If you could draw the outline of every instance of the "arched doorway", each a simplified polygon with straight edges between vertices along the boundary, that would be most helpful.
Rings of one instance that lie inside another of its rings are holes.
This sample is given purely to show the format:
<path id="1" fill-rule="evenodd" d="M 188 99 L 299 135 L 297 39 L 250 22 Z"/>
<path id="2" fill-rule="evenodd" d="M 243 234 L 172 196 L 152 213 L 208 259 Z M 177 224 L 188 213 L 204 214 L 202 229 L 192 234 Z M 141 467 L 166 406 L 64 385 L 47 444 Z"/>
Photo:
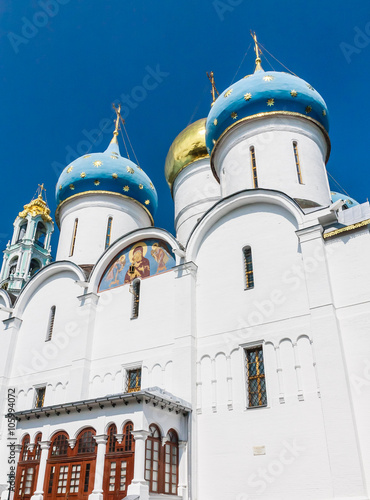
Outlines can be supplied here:
<path id="1" fill-rule="evenodd" d="M 61 432 L 54 436 L 50 448 L 44 488 L 44 500 L 63 500 L 70 499 L 87 500 L 88 496 L 93 490 L 95 470 L 96 452 L 96 445 L 94 437 L 95 433 L 94 428 L 84 429 L 78 436 L 73 450 L 69 445 L 68 436 L 65 432 Z"/>
<path id="2" fill-rule="evenodd" d="M 132 422 L 127 422 L 124 427 L 122 440 L 120 444 L 116 438 L 117 432 L 116 426 L 113 423 L 108 430 L 108 438 L 106 452 L 104 475 L 104 484 L 103 488 L 104 494 L 104 500 L 119 500 L 125 497 L 127 493 L 127 488 L 133 479 L 134 469 L 134 440 L 131 432 L 133 428 Z"/>
<path id="3" fill-rule="evenodd" d="M 28 434 L 23 438 L 21 451 L 18 464 L 14 492 L 14 500 L 29 500 L 31 497 L 35 489 L 39 465 L 40 455 L 41 450 L 40 449 L 41 433 L 38 433 L 35 439 L 35 445 L 30 447 L 30 437 Z"/>

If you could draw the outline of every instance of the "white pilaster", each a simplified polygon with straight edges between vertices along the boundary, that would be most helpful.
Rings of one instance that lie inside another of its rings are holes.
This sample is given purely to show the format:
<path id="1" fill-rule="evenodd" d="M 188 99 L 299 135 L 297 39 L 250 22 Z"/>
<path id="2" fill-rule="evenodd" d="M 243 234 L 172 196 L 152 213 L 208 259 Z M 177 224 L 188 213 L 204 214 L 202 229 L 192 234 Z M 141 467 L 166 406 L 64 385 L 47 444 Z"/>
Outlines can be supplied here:
<path id="1" fill-rule="evenodd" d="M 94 438 L 96 442 L 98 447 L 97 452 L 96 464 L 95 473 L 94 488 L 92 492 L 89 496 L 89 500 L 103 500 L 103 486 L 104 466 L 106 445 L 108 437 L 107 435 L 95 435 Z"/>
<path id="2" fill-rule="evenodd" d="M 48 451 L 50 447 L 50 441 L 41 441 L 40 444 L 41 452 L 39 468 L 37 482 L 36 489 L 34 493 L 31 498 L 31 500 L 43 500 L 44 491 L 43 490 L 44 481 L 45 481 L 46 466 L 48 454 Z"/>
<path id="3" fill-rule="evenodd" d="M 149 488 L 148 484 L 145 480 L 145 446 L 147 437 L 150 435 L 150 432 L 145 430 L 137 430 L 131 432 L 134 438 L 135 442 L 134 474 L 133 479 L 131 483 L 128 487 L 127 494 L 130 495 L 138 495 L 140 498 L 140 500 L 149 500 Z"/>
<path id="4" fill-rule="evenodd" d="M 178 496 L 182 497 L 183 500 L 187 500 L 188 496 L 187 483 L 188 470 L 187 455 L 187 441 L 179 441 L 178 446 L 179 454 L 178 461 L 179 459 L 178 473 L 179 471 L 178 482 Z"/>

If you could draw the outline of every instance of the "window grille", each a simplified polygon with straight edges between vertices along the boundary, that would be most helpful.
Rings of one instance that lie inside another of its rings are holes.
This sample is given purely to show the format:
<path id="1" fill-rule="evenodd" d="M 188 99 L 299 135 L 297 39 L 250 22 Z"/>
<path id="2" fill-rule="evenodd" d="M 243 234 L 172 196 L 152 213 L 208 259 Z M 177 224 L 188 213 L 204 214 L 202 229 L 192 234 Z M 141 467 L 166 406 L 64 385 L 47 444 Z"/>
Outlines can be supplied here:
<path id="1" fill-rule="evenodd" d="M 112 226 L 112 222 L 113 218 L 111 217 L 108 218 L 108 219 L 106 235 L 105 248 L 106 249 L 108 248 L 110 244 L 111 234 Z"/>
<path id="2" fill-rule="evenodd" d="M 78 219 L 76 218 L 74 223 L 74 227 L 73 231 L 71 244 L 70 255 L 68 256 L 73 256 L 75 247 L 76 236 L 78 224 Z"/>
<path id="3" fill-rule="evenodd" d="M 128 370 L 127 372 L 126 379 L 126 392 L 131 393 L 129 392 L 133 392 L 140 391 L 141 387 L 141 368 L 137 369 Z"/>
<path id="4" fill-rule="evenodd" d="M 96 443 L 92 431 L 85 431 L 81 436 L 78 441 L 78 454 L 83 453 L 94 453 L 95 451 Z"/>
<path id="5" fill-rule="evenodd" d="M 37 408 L 42 408 L 44 405 L 44 401 L 45 397 L 46 387 L 39 387 L 41 388 L 36 388 L 35 403 L 34 407 Z"/>
<path id="6" fill-rule="evenodd" d="M 139 279 L 135 279 L 132 284 L 132 288 L 131 291 L 133 295 L 132 304 L 132 310 L 131 319 L 135 319 L 138 317 L 139 313 L 140 292 L 140 285 L 141 283 Z"/>
<path id="7" fill-rule="evenodd" d="M 68 449 L 68 441 L 66 436 L 64 435 L 58 435 L 54 440 L 51 449 L 51 456 L 60 456 L 67 455 Z"/>
<path id="8" fill-rule="evenodd" d="M 253 288 L 254 286 L 254 280 L 253 265 L 252 258 L 251 247 L 248 246 L 243 248 L 244 265 L 245 281 L 245 289 Z"/>
<path id="9" fill-rule="evenodd" d="M 293 148 L 295 160 L 296 167 L 298 180 L 300 184 L 303 184 L 302 179 L 302 177 L 300 163 L 298 152 L 298 148 L 297 143 L 295 140 L 293 143 Z"/>
<path id="10" fill-rule="evenodd" d="M 258 188 L 258 183 L 257 170 L 256 161 L 255 150 L 254 146 L 252 146 L 250 147 L 250 151 L 252 170 L 252 175 L 254 188 Z"/>
<path id="11" fill-rule="evenodd" d="M 56 308 L 56 306 L 52 306 L 50 311 L 48 328 L 47 333 L 47 335 L 45 341 L 50 341 L 52 337 L 54 324 Z"/>
<path id="12" fill-rule="evenodd" d="M 248 406 L 253 407 L 266 406 L 267 402 L 264 363 L 262 346 L 258 346 L 253 348 L 245 349 L 245 358 L 248 387 Z"/>

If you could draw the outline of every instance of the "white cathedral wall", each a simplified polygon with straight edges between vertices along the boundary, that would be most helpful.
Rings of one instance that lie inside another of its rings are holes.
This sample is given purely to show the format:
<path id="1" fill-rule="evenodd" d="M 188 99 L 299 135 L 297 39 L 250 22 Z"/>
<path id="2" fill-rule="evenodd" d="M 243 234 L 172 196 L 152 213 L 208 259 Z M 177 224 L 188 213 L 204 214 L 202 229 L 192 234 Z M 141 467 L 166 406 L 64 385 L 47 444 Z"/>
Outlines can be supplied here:
<path id="1" fill-rule="evenodd" d="M 69 260 L 78 264 L 95 264 L 105 249 L 108 220 L 109 216 L 113 218 L 112 224 L 111 243 L 120 237 L 136 229 L 144 227 L 150 227 L 152 224 L 148 215 L 141 205 L 132 200 L 113 195 L 93 194 L 70 200 L 60 210 L 60 231 L 56 260 Z M 76 218 L 78 221 L 74 252 L 71 256 L 71 246 Z"/>
<path id="2" fill-rule="evenodd" d="M 213 161 L 220 179 L 222 196 L 224 197 L 241 190 L 254 188 L 251 162 L 250 147 L 254 145 L 258 179 L 258 187 L 277 190 L 287 193 L 290 197 L 311 200 L 323 206 L 328 206 L 330 202 L 330 192 L 325 165 L 325 160 L 328 148 L 323 134 L 317 126 L 304 119 L 289 117 L 265 117 L 264 119 L 245 122 L 235 127 L 223 138 L 215 151 Z M 298 180 L 293 147 L 293 140 L 297 142 L 302 178 L 302 185 Z"/>
<path id="3" fill-rule="evenodd" d="M 351 416 L 351 406 L 341 405 L 347 388 L 344 359 L 330 339 L 336 335 L 330 310 L 312 303 L 324 301 L 324 295 L 308 296 L 315 288 L 307 282 L 316 282 L 316 272 L 321 272 L 324 281 L 328 279 L 324 271 L 326 259 L 320 253 L 312 272 L 303 260 L 294 222 L 282 209 L 270 208 L 270 214 L 260 205 L 237 210 L 214 225 L 204 238 L 195 261 L 198 266 L 197 289 L 198 376 L 197 381 L 197 472 L 199 484 L 199 497 L 237 498 L 247 492 L 263 498 L 278 498 L 284 490 L 284 498 L 324 499 L 339 495 L 364 494 L 361 464 L 356 437 L 356 425 Z M 245 367 L 243 347 L 262 344 L 264 351 L 268 404 L 266 408 L 248 408 Z M 244 245 L 251 245 L 254 267 L 255 289 L 244 290 L 244 273 L 241 250 Z M 305 248 L 306 259 L 315 257 L 316 239 Z M 275 288 L 281 292 L 272 296 L 284 298 L 274 305 L 270 294 Z M 316 317 L 312 318 L 312 306 L 314 315 L 321 310 L 320 328 L 317 332 Z M 333 394 L 339 395 L 336 402 L 340 416 L 333 409 Z M 213 480 L 217 477 L 228 477 L 227 484 Z M 363 412 L 361 417 L 363 434 L 367 430 Z M 250 316 L 250 311 L 258 311 L 260 315 Z M 254 455 L 264 446 L 263 455 Z M 332 442 L 343 443 L 342 449 Z M 251 318 L 260 323 L 255 326 Z"/>

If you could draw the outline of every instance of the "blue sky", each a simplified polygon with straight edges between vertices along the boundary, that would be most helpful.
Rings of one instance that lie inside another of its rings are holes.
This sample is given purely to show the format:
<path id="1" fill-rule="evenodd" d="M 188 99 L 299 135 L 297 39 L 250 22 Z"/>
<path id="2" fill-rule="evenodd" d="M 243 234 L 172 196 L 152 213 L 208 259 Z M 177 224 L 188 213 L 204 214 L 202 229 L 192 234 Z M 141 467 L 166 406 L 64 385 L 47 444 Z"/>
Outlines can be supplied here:
<path id="1" fill-rule="evenodd" d="M 0 103 L 2 132 L 0 138 L 2 161 L 0 247 L 4 247 L 12 232 L 12 223 L 24 204 L 29 202 L 41 181 L 46 184 L 48 202 L 53 214 L 56 208 L 54 193 L 59 173 L 75 156 L 104 150 L 111 139 L 111 130 L 102 132 L 97 142 L 92 144 L 97 131 L 113 117 L 111 102 L 128 98 L 126 109 L 128 132 L 141 166 L 153 181 L 159 196 L 159 207 L 155 220 L 156 225 L 173 232 L 173 203 L 163 172 L 167 152 L 175 136 L 191 122 L 207 115 L 211 100 L 206 71 L 214 70 L 219 92 L 254 69 L 254 55 L 249 30 L 255 30 L 261 43 L 288 68 L 314 86 L 324 98 L 329 108 L 332 152 L 327 169 L 348 193 L 360 202 L 366 201 L 369 192 L 368 153 L 370 102 L 368 91 L 370 76 L 370 1 L 330 1 L 214 0 L 24 0 L 18 1 L 2 0 L 0 6 Z M 267 54 L 275 70 L 285 70 Z M 144 93 L 137 89 L 146 82 L 151 82 Z M 158 82 L 146 75 L 155 72 Z M 56 234 L 52 241 L 55 254 L 57 239 Z M 264 69 L 270 69 L 268 62 L 263 59 Z M 332 182 L 334 190 L 341 189 Z"/>

